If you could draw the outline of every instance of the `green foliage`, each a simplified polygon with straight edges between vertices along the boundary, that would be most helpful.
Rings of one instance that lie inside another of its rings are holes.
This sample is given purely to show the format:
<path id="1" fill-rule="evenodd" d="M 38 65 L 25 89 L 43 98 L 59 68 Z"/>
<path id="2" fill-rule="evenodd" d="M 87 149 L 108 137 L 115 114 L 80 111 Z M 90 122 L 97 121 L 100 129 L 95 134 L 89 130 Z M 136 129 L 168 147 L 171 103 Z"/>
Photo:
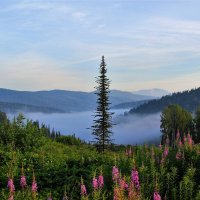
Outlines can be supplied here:
<path id="1" fill-rule="evenodd" d="M 86 143 L 80 139 L 75 137 L 75 133 L 74 135 L 70 135 L 64 136 L 63 135 L 56 138 L 56 141 L 60 143 L 62 143 L 68 145 L 77 145 L 77 146 Z"/>
<path id="2" fill-rule="evenodd" d="M 191 199 L 192 195 L 193 197 L 194 189 L 194 181 L 193 181 L 195 170 L 194 168 L 188 168 L 188 170 L 180 183 L 180 200 L 187 200 Z"/>
<path id="3" fill-rule="evenodd" d="M 194 123 L 195 125 L 195 135 L 194 139 L 199 142 L 200 140 L 200 107 L 198 107 L 195 113 Z"/>
<path id="4" fill-rule="evenodd" d="M 193 122 L 191 113 L 190 113 L 178 105 L 171 105 L 164 109 L 164 110 L 161 115 L 161 126 L 160 124 L 162 135 L 162 143 L 166 143 L 165 142 L 168 137 L 170 141 L 170 145 L 173 146 L 175 145 L 176 137 L 176 133 L 179 131 L 181 133 L 180 137 L 182 138 L 185 136 L 182 134 L 190 132 L 193 133 Z"/>
<path id="5" fill-rule="evenodd" d="M 7 200 L 9 195 L 7 184 L 8 176 L 13 178 L 16 190 L 14 196 L 16 200 L 26 199 L 27 200 L 32 199 L 31 189 L 32 177 L 34 172 L 38 186 L 37 200 L 45 200 L 51 194 L 54 200 L 62 200 L 65 190 L 69 200 L 81 199 L 80 192 L 81 176 L 87 189 L 88 195 L 85 199 L 91 200 L 102 199 L 108 200 L 113 198 L 113 189 L 118 184 L 113 182 L 112 177 L 112 168 L 114 165 L 118 167 L 120 172 L 120 177 L 124 179 L 130 185 L 131 179 L 130 174 L 133 169 L 138 171 L 140 184 L 140 196 L 136 199 L 145 200 L 153 200 L 153 192 L 158 191 L 162 198 L 168 200 L 175 200 L 179 199 L 184 200 L 193 199 L 198 200 L 200 196 L 200 185 L 199 181 L 200 173 L 200 144 L 188 146 L 186 141 L 182 146 L 173 148 L 168 147 L 169 153 L 164 156 L 165 149 L 165 145 L 161 147 L 151 146 L 113 146 L 113 151 L 107 150 L 102 154 L 98 154 L 94 146 L 86 144 L 73 136 L 64 136 L 50 137 L 52 132 L 47 131 L 44 125 L 41 126 L 36 122 L 24 119 L 23 115 L 20 115 L 10 122 L 5 115 L 0 124 L 0 189 L 0 199 Z M 92 180 L 94 176 L 98 176 L 102 171 L 105 184 L 101 191 L 94 192 L 92 185 Z M 20 176 L 22 173 L 22 163 L 23 165 L 23 172 L 27 179 L 28 187 L 23 191 L 20 186 Z M 128 196 L 128 191 L 123 191 L 123 197 Z M 177 158 L 177 153 L 181 153 L 181 157 Z M 128 150 L 128 154 L 124 153 Z"/>

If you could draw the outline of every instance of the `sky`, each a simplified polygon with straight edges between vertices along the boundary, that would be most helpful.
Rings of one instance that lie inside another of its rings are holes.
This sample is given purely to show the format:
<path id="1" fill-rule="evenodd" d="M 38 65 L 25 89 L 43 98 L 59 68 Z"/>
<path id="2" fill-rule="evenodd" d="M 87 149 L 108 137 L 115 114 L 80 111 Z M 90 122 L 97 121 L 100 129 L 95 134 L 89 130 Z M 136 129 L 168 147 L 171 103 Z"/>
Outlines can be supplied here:
<path id="1" fill-rule="evenodd" d="M 116 89 L 128 91 L 132 91 L 141 89 L 162 88 L 171 92 L 182 91 L 200 86 L 200 0 L 194 0 L 83 0 L 0 0 L 0 87 L 19 90 L 47 90 L 56 89 L 90 91 L 94 90 L 95 84 L 95 78 L 98 74 L 102 55 L 105 56 L 108 71 L 107 75 L 111 81 L 111 89 Z"/>

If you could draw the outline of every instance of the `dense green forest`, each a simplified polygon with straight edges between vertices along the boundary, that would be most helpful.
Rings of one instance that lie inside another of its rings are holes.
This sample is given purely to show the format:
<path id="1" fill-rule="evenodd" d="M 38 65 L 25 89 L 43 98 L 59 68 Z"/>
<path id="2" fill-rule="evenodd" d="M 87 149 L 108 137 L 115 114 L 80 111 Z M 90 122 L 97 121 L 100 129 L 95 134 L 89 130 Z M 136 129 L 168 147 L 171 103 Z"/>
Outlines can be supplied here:
<path id="1" fill-rule="evenodd" d="M 160 199 L 173 200 L 187 200 L 191 199 L 200 200 L 200 186 L 199 182 L 200 172 L 200 145 L 194 143 L 191 134 L 176 134 L 174 146 L 170 148 L 168 138 L 162 145 L 156 146 L 152 145 L 134 146 L 111 145 L 110 149 L 106 150 L 103 154 L 99 154 L 93 146 L 82 141 L 74 136 L 62 136 L 58 132 L 52 131 L 47 127 L 36 122 L 25 119 L 22 114 L 12 120 L 8 120 L 5 113 L 1 113 L 0 120 L 0 199 L 5 200 L 11 199 L 20 200 L 24 199 L 29 200 L 33 199 L 36 200 L 80 200 L 113 200 L 156 200 Z"/>
<path id="2" fill-rule="evenodd" d="M 189 111 L 194 112 L 200 104 L 200 88 L 196 88 L 198 89 L 194 89 L 182 92 L 173 93 L 172 95 L 168 95 L 163 97 L 159 99 L 151 100 L 144 104 L 139 106 L 139 107 L 132 109 L 128 112 L 131 114 L 135 113 L 142 114 L 148 114 L 160 112 L 166 107 L 172 104 L 177 104 Z"/>

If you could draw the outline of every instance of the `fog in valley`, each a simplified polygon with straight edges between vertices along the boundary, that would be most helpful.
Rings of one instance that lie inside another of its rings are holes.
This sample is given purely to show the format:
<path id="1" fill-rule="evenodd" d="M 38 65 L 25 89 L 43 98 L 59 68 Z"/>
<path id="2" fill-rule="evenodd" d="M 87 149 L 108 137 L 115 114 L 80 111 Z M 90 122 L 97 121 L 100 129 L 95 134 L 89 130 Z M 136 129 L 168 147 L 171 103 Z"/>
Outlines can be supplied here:
<path id="1" fill-rule="evenodd" d="M 117 122 L 119 122 L 113 129 L 115 141 L 115 143 L 120 144 L 134 144 L 155 143 L 159 143 L 161 134 L 160 131 L 160 114 L 158 113 L 159 114 L 145 115 L 132 115 L 124 117 L 117 117 Z"/>
<path id="2" fill-rule="evenodd" d="M 132 145 L 152 142 L 159 141 L 160 137 L 160 114 L 148 115 L 145 116 L 133 115 L 125 117 L 121 115 L 128 110 L 111 110 L 116 113 L 113 117 L 114 121 L 116 124 L 113 128 L 113 136 L 112 138 L 114 143 L 119 144 L 132 144 Z M 86 141 L 92 141 L 93 137 L 91 134 L 91 129 L 89 129 L 91 126 L 94 118 L 92 116 L 94 113 L 90 111 L 86 112 L 71 113 L 59 114 L 52 114 L 32 113 L 28 113 L 24 114 L 27 119 L 37 120 L 41 123 L 39 124 L 44 123 L 57 131 L 59 131 L 64 135 L 69 135 L 74 134 L 78 137 Z M 15 116 L 10 114 L 9 117 L 11 119 Z"/>

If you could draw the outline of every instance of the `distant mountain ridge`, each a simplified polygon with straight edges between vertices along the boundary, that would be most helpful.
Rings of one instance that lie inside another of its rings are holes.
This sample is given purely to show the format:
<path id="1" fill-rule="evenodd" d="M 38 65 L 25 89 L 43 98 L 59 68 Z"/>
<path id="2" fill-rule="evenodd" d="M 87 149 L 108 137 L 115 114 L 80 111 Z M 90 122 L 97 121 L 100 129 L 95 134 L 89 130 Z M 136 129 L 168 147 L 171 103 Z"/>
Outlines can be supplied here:
<path id="1" fill-rule="evenodd" d="M 26 110 L 31 110 L 31 112 L 37 111 L 41 109 L 41 113 L 45 109 L 52 113 L 53 109 L 56 112 L 76 112 L 94 110 L 96 107 L 96 97 L 95 92 L 68 91 L 62 90 L 38 91 L 33 92 L 31 91 L 19 91 L 0 88 L 0 102 L 6 103 L 7 109 L 11 106 L 14 110 L 14 103 L 16 107 L 16 110 L 22 109 L 22 111 Z M 111 90 L 110 97 L 110 101 L 112 105 L 116 105 L 128 101 L 136 101 L 148 99 L 152 99 L 153 97 L 142 95 L 132 94 L 131 92 L 127 92 L 118 90 Z"/>
<path id="2" fill-rule="evenodd" d="M 154 88 L 152 89 L 147 89 L 135 91 L 132 92 L 135 94 L 146 95 L 150 96 L 159 97 L 165 96 L 170 94 L 170 92 L 166 90 L 158 88 Z"/>
<path id="3" fill-rule="evenodd" d="M 144 104 L 139 106 L 139 107 L 131 109 L 129 112 L 131 114 L 137 113 L 138 114 L 148 114 L 160 112 L 166 107 L 169 105 L 173 104 L 177 104 L 181 106 L 187 110 L 191 112 L 194 112 L 200 104 L 200 87 L 198 88 L 182 92 L 173 93 L 172 95 L 163 96 L 162 98 L 158 99 L 151 100 Z"/>

